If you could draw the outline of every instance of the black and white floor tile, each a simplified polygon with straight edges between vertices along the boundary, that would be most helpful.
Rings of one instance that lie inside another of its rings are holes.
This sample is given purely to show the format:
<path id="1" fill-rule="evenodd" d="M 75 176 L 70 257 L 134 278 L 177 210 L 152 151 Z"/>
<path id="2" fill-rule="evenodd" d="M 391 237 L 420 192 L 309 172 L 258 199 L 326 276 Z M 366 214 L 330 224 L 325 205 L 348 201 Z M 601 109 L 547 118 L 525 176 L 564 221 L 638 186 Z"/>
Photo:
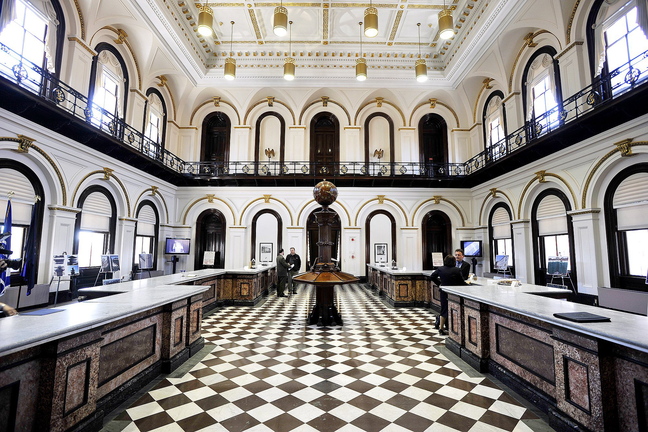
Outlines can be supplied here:
<path id="1" fill-rule="evenodd" d="M 444 338 L 433 328 L 433 317 L 428 310 L 420 308 L 389 308 L 360 284 L 336 288 L 336 300 L 345 324 L 339 327 L 306 326 L 306 319 L 314 301 L 314 287 L 300 285 L 299 294 L 284 298 L 270 297 L 259 307 L 224 307 L 203 320 L 203 335 L 211 350 L 188 372 L 178 378 L 166 377 L 106 425 L 104 431 L 177 431 L 340 432 L 471 431 L 497 432 L 551 431 L 546 424 L 488 378 L 473 371 L 469 375 L 442 354 Z"/>

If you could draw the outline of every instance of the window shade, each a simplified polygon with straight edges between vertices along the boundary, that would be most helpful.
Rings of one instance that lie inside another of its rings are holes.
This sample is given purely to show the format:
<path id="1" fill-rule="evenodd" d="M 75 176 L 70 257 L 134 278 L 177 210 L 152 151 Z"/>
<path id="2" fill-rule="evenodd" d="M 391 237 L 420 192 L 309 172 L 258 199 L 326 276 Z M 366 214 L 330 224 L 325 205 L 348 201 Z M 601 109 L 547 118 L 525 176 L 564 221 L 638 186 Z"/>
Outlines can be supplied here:
<path id="1" fill-rule="evenodd" d="M 153 209 L 150 205 L 145 205 L 139 210 L 139 214 L 137 216 L 138 221 L 137 224 L 137 235 L 151 236 L 155 236 L 155 226 L 157 219 L 155 213 Z"/>
<path id="2" fill-rule="evenodd" d="M 103 194 L 99 192 L 95 192 L 88 195 L 83 204 L 81 216 L 81 230 L 102 231 L 109 231 L 110 227 L 110 220 L 112 213 L 111 205 L 107 197 Z"/>
<path id="3" fill-rule="evenodd" d="M 31 182 L 21 173 L 12 169 L 0 169 L 0 184 L 7 188 L 3 193 L 0 203 L 0 224 L 4 223 L 4 217 L 7 206 L 7 196 L 5 193 L 11 191 L 15 193 L 11 199 L 12 205 L 12 223 L 15 224 L 29 225 L 31 218 L 31 211 L 33 206 L 35 193 Z"/>
<path id="4" fill-rule="evenodd" d="M 538 222 L 539 234 L 541 236 L 548 235 L 565 234 L 568 232 L 566 210 L 562 201 L 556 195 L 549 195 L 542 199 L 537 209 L 536 218 Z"/>
<path id="5" fill-rule="evenodd" d="M 511 238 L 510 222 L 510 218 L 508 212 L 504 208 L 500 207 L 494 211 L 491 222 L 493 229 L 493 239 L 504 239 Z"/>
<path id="6" fill-rule="evenodd" d="M 638 173 L 630 176 L 621 182 L 615 192 L 613 200 L 613 206 L 616 210 L 618 229 L 623 230 L 648 228 L 648 217 L 645 216 L 648 214 L 648 173 Z"/>

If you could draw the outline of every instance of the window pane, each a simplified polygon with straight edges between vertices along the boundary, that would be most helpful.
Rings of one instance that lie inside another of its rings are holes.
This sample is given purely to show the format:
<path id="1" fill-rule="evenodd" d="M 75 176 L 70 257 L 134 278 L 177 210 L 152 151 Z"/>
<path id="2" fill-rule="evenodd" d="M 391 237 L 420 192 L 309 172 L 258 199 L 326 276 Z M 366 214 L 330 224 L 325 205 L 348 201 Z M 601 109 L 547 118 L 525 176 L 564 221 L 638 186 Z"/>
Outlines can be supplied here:
<path id="1" fill-rule="evenodd" d="M 136 236 L 135 241 L 135 245 L 134 256 L 133 260 L 134 264 L 139 264 L 139 253 L 153 253 L 153 242 L 154 238 L 147 236 Z"/>
<path id="2" fill-rule="evenodd" d="M 23 257 L 24 244 L 25 238 L 26 226 L 22 226 L 13 224 L 11 228 L 11 238 L 10 236 L 11 247 L 9 248 L 13 253 L 7 258 L 12 259 L 18 259 Z M 4 232 L 4 225 L 0 225 L 0 232 Z"/>
<path id="3" fill-rule="evenodd" d="M 637 230 L 625 231 L 627 249 L 628 265 L 628 271 L 629 275 L 646 277 L 648 272 L 648 229 L 641 230 Z"/>
<path id="4" fill-rule="evenodd" d="M 107 233 L 88 231 L 79 231 L 79 236 L 78 259 L 80 267 L 85 267 L 100 266 L 101 262 L 101 255 L 107 252 L 104 248 L 104 246 L 107 242 L 105 241 L 108 235 Z"/>
<path id="5" fill-rule="evenodd" d="M 569 258 L 569 238 L 567 234 L 562 234 L 564 235 L 546 236 L 542 237 L 544 247 L 545 257 L 545 266 L 548 267 L 548 261 L 550 257 L 565 257 Z M 571 260 L 569 260 L 567 269 L 570 270 L 571 268 Z"/>

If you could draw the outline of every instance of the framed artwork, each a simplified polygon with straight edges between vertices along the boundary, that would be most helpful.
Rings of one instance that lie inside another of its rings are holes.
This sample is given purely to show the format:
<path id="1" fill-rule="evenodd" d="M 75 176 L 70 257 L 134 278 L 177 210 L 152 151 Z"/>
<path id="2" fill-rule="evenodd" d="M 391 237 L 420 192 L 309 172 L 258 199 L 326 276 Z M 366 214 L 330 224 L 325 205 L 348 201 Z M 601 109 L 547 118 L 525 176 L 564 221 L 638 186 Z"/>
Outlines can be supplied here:
<path id="1" fill-rule="evenodd" d="M 374 249 L 375 263 L 386 263 L 387 261 L 387 243 L 375 243 L 374 245 Z"/>
<path id="2" fill-rule="evenodd" d="M 272 262 L 273 260 L 273 244 L 271 243 L 260 243 L 259 246 L 259 258 L 260 262 Z"/>

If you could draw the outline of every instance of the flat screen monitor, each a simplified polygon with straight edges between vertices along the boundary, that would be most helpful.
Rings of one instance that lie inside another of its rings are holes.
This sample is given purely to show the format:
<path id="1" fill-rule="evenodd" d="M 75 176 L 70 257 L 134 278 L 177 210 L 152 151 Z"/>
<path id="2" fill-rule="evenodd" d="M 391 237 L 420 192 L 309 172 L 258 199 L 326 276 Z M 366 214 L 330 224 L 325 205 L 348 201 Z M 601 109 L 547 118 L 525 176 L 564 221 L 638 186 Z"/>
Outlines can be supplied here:
<path id="1" fill-rule="evenodd" d="M 167 238 L 165 248 L 165 254 L 171 254 L 176 255 L 189 254 L 190 250 L 190 239 L 180 238 Z"/>
<path id="2" fill-rule="evenodd" d="M 461 240 L 461 249 L 463 249 L 465 256 L 470 257 L 482 257 L 482 240 Z"/>

